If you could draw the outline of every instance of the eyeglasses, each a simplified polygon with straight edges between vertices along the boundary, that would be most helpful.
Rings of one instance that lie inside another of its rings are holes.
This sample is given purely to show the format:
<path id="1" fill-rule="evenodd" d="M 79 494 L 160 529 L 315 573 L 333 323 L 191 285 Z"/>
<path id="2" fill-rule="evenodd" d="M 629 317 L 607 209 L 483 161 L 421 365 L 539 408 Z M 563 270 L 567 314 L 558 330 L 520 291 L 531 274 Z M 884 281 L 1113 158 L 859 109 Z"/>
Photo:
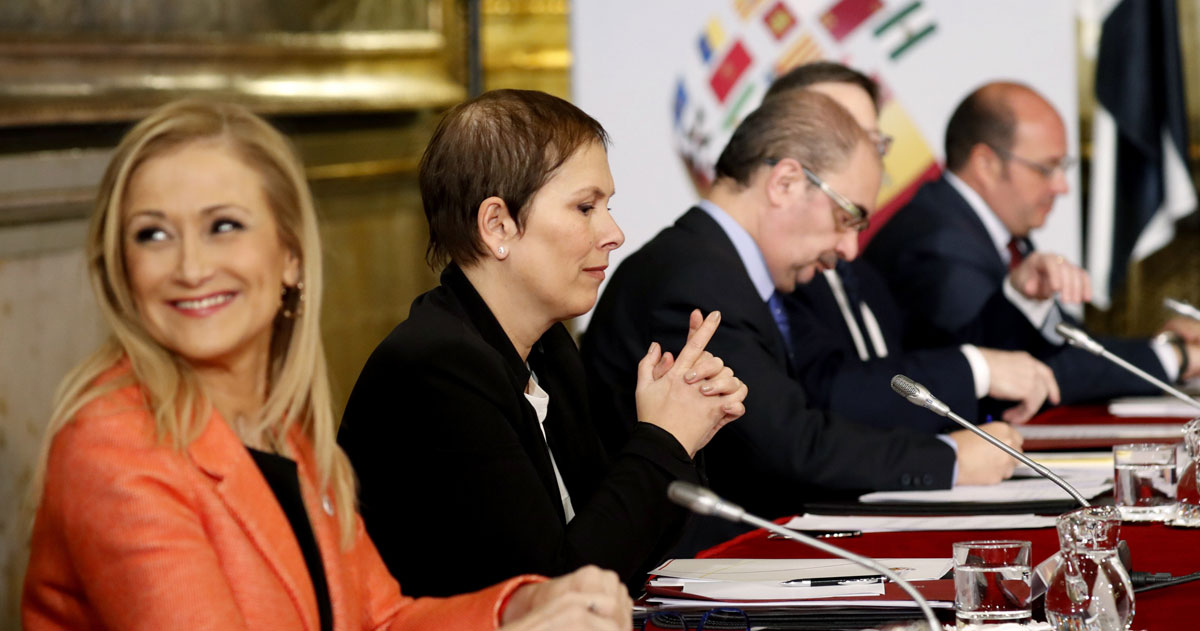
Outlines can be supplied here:
<path id="1" fill-rule="evenodd" d="M 724 629 L 732 629 L 750 631 L 751 625 L 749 617 L 743 610 L 736 608 L 718 608 L 704 611 L 697 622 L 696 631 Z M 667 611 L 650 613 L 641 620 L 640 631 L 653 631 L 661 629 L 679 629 L 683 631 L 690 631 L 684 613 Z M 688 616 L 695 620 L 693 612 Z"/>
<path id="2" fill-rule="evenodd" d="M 1056 172 L 1060 172 L 1065 176 L 1068 170 L 1072 168 L 1077 162 L 1075 158 L 1068 156 L 1062 158 L 1051 164 L 1040 163 L 1014 154 L 1008 150 L 988 145 L 993 151 L 1003 159 L 1007 161 L 1011 160 L 1023 165 L 1047 179 L 1053 178 Z"/>
<path id="3" fill-rule="evenodd" d="M 834 190 L 811 170 L 801 165 L 803 171 L 809 181 L 825 193 L 835 203 L 834 216 L 839 230 L 854 231 L 862 232 L 869 227 L 869 214 L 867 210 L 849 200 Z M 765 163 L 769 166 L 776 166 L 781 159 L 766 159 Z"/>
<path id="4" fill-rule="evenodd" d="M 852 202 L 834 190 L 813 172 L 806 167 L 801 167 L 808 180 L 828 196 L 843 213 L 835 212 L 835 217 L 841 230 L 865 231 L 869 225 L 868 211 L 862 207 Z"/>
<path id="5" fill-rule="evenodd" d="M 894 141 L 892 136 L 886 134 L 879 131 L 868 131 L 868 136 L 877 150 L 880 157 L 885 157 Z"/>

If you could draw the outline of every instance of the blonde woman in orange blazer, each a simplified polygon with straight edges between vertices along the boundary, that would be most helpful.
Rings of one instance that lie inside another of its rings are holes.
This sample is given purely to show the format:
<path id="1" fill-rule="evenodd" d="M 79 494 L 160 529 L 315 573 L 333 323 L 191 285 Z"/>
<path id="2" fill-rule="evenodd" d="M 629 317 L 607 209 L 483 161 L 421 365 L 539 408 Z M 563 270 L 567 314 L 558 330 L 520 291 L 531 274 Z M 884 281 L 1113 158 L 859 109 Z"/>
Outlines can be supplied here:
<path id="1" fill-rule="evenodd" d="M 133 128 L 121 142 L 104 177 L 87 244 L 90 279 L 113 336 L 68 376 L 59 390 L 37 487 L 41 491 L 21 605 L 25 629 L 384 629 L 535 631 L 541 629 L 615 630 L 629 627 L 630 603 L 614 574 L 589 567 L 556 580 L 524 575 L 471 594 L 444 599 L 405 599 L 368 538 L 355 508 L 353 473 L 337 444 L 318 320 L 322 282 L 316 217 L 300 164 L 285 139 L 260 118 L 237 106 L 184 102 L 164 106 Z"/>

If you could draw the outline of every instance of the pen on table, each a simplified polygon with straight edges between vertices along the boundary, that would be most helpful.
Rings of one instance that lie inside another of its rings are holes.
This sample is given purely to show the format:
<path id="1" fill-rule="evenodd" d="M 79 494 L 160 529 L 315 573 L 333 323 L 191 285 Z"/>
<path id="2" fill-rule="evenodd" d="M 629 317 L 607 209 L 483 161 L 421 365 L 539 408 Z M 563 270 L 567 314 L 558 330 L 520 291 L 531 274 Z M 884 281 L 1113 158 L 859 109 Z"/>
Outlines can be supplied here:
<path id="1" fill-rule="evenodd" d="M 852 585 L 869 585 L 883 582 L 884 577 L 881 575 L 827 577 L 808 579 L 794 579 L 783 582 L 785 585 L 801 587 L 847 586 Z"/>
<path id="2" fill-rule="evenodd" d="M 812 537 L 820 539 L 833 538 L 857 537 L 863 534 L 861 530 L 797 530 L 796 532 Z M 781 535 L 772 533 L 768 535 L 768 539 L 779 538 L 785 538 Z"/>

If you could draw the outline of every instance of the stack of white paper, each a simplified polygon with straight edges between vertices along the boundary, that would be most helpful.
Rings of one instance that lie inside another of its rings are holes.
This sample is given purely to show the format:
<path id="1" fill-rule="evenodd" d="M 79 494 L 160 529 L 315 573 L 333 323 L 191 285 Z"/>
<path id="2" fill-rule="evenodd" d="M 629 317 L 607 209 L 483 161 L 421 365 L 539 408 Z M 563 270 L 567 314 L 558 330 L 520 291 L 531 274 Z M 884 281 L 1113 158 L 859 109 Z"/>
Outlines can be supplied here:
<path id="1" fill-rule="evenodd" d="M 1056 518 L 1052 516 L 1040 516 L 1032 514 L 997 515 L 927 516 L 833 516 L 805 514 L 791 519 L 784 527 L 801 531 L 860 531 L 864 533 L 933 531 L 987 530 L 996 529 L 1009 530 L 1054 527 Z"/>
<path id="2" fill-rule="evenodd" d="M 1039 501 L 1068 500 L 1072 497 L 1049 479 L 1009 479 L 998 484 L 985 486 L 959 486 L 949 490 L 876 492 L 860 496 L 859 501 L 866 503 L 912 502 L 917 503 L 957 503 L 962 502 L 991 503 L 1013 503 Z M 1067 479 L 1084 497 L 1093 498 L 1112 489 L 1112 482 L 1093 479 Z"/>
<path id="3" fill-rule="evenodd" d="M 800 600 L 878 596 L 884 594 L 884 581 L 878 574 L 851 562 L 835 559 L 672 559 L 650 572 L 657 576 L 648 585 L 657 588 L 679 588 L 679 597 L 741 603 L 757 601 L 761 604 Z M 936 580 L 946 574 L 952 566 L 951 559 L 925 559 L 901 558 L 877 560 L 908 580 Z M 656 597 L 652 600 L 659 602 L 672 599 Z"/>
<path id="4" fill-rule="evenodd" d="M 1110 402 L 1108 410 L 1111 415 L 1121 417 L 1161 417 L 1192 418 L 1200 416 L 1200 411 L 1196 407 L 1174 397 L 1165 395 L 1159 396 L 1137 397 L 1127 397 L 1116 399 Z"/>

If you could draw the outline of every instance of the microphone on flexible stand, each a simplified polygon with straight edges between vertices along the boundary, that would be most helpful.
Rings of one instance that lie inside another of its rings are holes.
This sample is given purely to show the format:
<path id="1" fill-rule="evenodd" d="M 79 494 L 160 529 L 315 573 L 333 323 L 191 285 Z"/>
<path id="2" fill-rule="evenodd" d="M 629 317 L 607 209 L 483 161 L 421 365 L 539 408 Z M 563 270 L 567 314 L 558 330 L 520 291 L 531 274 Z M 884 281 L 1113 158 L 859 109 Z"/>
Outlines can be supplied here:
<path id="1" fill-rule="evenodd" d="M 903 375 L 895 375 L 891 381 L 892 389 L 915 405 L 926 408 L 939 415 L 950 419 L 1004 451 L 1011 456 L 1053 482 L 1063 489 L 1085 508 L 1091 505 L 1079 491 L 1056 474 L 973 424 L 952 411 L 949 406 L 935 397 L 922 385 Z"/>
<path id="2" fill-rule="evenodd" d="M 1054 328 L 1070 345 L 1105 358 L 1169 394 L 1183 401 L 1196 408 L 1200 409 L 1200 402 L 1175 388 L 1109 351 L 1083 331 L 1078 328 L 1065 323 L 1060 323 Z"/>
<path id="3" fill-rule="evenodd" d="M 1067 491 L 1083 507 L 1091 506 L 1079 491 L 1056 474 L 972 424 L 953 412 L 946 404 L 935 397 L 922 385 L 903 375 L 895 375 L 891 382 L 892 389 L 914 404 L 928 409 L 941 416 L 949 418 L 999 448 Z M 1130 574 L 1134 587 L 1140 588 L 1149 585 L 1160 584 L 1175 584 L 1182 577 L 1174 577 L 1166 573 L 1133 572 L 1131 568 L 1131 556 L 1127 541 L 1121 540 L 1118 544 L 1118 555 L 1121 563 Z M 1034 573 L 1044 581 L 1040 586 L 1035 584 L 1034 597 L 1039 596 L 1039 589 L 1044 591 L 1045 581 L 1055 565 L 1053 556 L 1036 568 Z M 1060 333 L 1069 339 L 1068 334 L 1060 329 Z"/>
<path id="4" fill-rule="evenodd" d="M 682 481 L 674 481 L 668 485 L 668 495 L 670 500 L 698 514 L 711 515 L 734 522 L 741 522 L 758 527 L 860 565 L 884 576 L 896 583 L 910 595 L 924 614 L 931 631 L 942 628 L 926 599 L 909 583 L 892 570 L 872 559 L 855 554 L 841 548 L 783 527 L 749 513 L 739 506 L 721 498 L 709 489 Z"/>

